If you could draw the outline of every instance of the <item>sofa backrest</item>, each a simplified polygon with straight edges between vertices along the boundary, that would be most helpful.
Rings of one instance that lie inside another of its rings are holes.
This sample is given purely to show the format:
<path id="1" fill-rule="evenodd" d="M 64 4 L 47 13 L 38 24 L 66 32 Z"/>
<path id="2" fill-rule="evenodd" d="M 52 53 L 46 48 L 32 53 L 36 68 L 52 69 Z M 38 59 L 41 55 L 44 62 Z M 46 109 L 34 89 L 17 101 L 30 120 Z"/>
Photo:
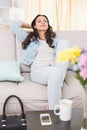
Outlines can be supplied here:
<path id="1" fill-rule="evenodd" d="M 16 51 L 17 61 L 21 62 L 22 60 L 22 56 L 23 52 L 22 54 L 23 49 L 22 48 L 22 44 L 16 36 Z M 25 65 L 21 63 L 21 72 L 30 72 L 30 66 L 26 65 Z"/>
<path id="2" fill-rule="evenodd" d="M 0 29 L 0 60 L 13 60 L 22 61 L 22 54 L 23 48 L 22 50 L 22 45 L 13 32 L 9 29 Z M 58 31 L 56 32 L 58 37 L 62 39 L 68 40 L 71 46 L 73 45 L 77 45 L 83 48 L 87 48 L 87 31 L 60 31 L 58 32 Z M 28 66 L 24 66 L 26 65 L 21 64 L 21 72 L 30 72 L 30 67 Z"/>
<path id="3" fill-rule="evenodd" d="M 68 40 L 71 46 L 76 45 L 77 45 L 82 48 L 87 48 L 87 31 L 59 31 L 61 32 L 56 32 L 58 37 L 62 39 Z"/>
<path id="4" fill-rule="evenodd" d="M 69 41 L 69 42 L 71 46 L 76 45 L 77 45 L 83 48 L 87 48 L 87 44 L 86 46 L 87 42 L 87 31 L 57 31 L 56 33 L 59 38 L 64 39 L 68 41 Z M 16 36 L 16 48 L 17 60 L 20 61 L 21 61 L 22 57 L 22 46 L 20 42 L 17 38 Z M 29 72 L 30 71 L 30 67 L 28 66 L 24 66 L 26 65 L 21 64 L 21 71 L 24 72 Z"/>
<path id="5" fill-rule="evenodd" d="M 0 60 L 15 60 L 16 58 L 16 53 L 15 46 L 16 48 L 15 43 L 15 37 L 13 33 L 12 32 L 12 31 L 7 30 L 9 29 L 0 29 Z"/>

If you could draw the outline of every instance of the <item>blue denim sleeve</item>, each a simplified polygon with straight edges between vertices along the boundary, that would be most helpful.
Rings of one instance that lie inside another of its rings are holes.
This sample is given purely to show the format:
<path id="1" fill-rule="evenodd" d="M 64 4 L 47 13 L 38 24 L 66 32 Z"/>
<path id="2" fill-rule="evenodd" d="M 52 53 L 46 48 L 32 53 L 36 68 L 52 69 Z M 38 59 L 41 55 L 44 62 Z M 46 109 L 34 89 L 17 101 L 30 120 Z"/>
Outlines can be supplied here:
<path id="1" fill-rule="evenodd" d="M 22 42 L 24 41 L 28 34 L 27 31 L 25 31 L 21 28 L 22 24 L 22 22 L 11 22 L 10 25 L 12 30 L 16 35 L 18 39 Z"/>

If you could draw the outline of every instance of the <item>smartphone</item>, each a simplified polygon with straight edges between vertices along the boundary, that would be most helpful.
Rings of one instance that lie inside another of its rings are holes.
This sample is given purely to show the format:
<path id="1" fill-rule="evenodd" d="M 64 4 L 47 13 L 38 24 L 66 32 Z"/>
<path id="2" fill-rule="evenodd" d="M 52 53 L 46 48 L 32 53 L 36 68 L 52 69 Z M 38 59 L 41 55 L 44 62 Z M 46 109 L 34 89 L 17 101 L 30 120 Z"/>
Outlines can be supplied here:
<path id="1" fill-rule="evenodd" d="M 41 125 L 45 126 L 46 125 L 51 125 L 52 124 L 52 120 L 51 119 L 50 114 L 46 113 L 44 114 L 40 114 L 40 117 Z"/>

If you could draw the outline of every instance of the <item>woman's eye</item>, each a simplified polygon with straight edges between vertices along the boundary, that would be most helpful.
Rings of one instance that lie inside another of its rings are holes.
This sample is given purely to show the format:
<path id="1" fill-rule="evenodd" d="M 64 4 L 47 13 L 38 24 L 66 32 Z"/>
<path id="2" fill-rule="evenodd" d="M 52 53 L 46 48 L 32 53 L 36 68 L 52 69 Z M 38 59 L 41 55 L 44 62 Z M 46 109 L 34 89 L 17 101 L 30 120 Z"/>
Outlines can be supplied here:
<path id="1" fill-rule="evenodd" d="M 42 20 L 38 21 L 38 23 L 42 22 L 47 23 L 47 21 L 46 20 L 40 21 Z"/>
<path id="2" fill-rule="evenodd" d="M 41 21 L 38 21 L 39 24 Z"/>
<path id="3" fill-rule="evenodd" d="M 48 22 L 46 21 L 42 21 L 46 23 Z"/>

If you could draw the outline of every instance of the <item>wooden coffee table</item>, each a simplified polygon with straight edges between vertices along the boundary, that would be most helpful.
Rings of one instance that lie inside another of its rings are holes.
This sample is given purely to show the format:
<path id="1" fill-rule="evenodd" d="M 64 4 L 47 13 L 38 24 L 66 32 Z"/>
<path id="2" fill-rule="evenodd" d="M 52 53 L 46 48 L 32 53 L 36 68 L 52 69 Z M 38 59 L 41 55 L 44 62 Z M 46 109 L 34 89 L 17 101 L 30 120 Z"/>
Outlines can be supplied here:
<path id="1" fill-rule="evenodd" d="M 66 121 L 61 121 L 58 116 L 54 115 L 54 112 L 52 111 L 31 111 L 27 112 L 27 118 L 26 116 L 27 120 L 27 130 L 80 130 L 82 121 L 83 115 L 82 109 L 78 109 L 80 108 L 76 109 L 73 109 L 72 112 L 72 116 L 71 121 L 68 121 L 64 122 Z M 43 113 L 49 113 L 51 117 L 52 121 L 52 125 L 48 126 L 42 126 L 40 122 L 40 114 Z"/>

